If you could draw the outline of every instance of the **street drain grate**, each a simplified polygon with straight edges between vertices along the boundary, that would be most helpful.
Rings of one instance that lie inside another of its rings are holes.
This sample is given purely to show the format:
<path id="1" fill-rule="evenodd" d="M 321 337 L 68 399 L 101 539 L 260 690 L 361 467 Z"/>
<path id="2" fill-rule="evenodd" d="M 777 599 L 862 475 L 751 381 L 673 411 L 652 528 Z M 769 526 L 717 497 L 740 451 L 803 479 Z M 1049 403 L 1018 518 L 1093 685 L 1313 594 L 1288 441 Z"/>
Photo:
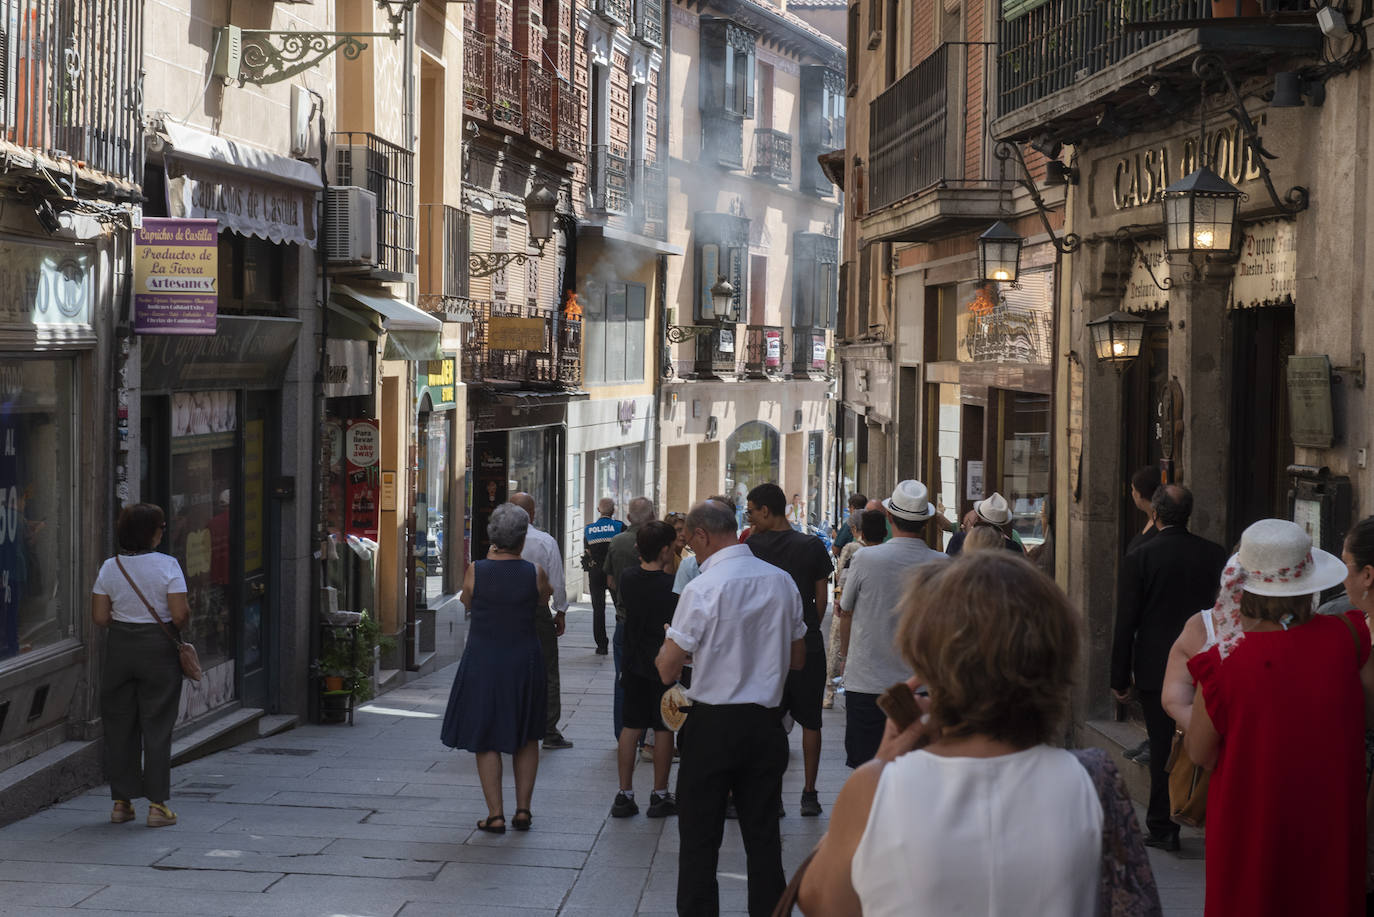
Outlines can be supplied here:
<path id="1" fill-rule="evenodd" d="M 249 750 L 249 753 L 256 754 L 298 756 L 308 756 L 316 753 L 317 749 L 285 748 L 263 747 L 257 747 Z"/>

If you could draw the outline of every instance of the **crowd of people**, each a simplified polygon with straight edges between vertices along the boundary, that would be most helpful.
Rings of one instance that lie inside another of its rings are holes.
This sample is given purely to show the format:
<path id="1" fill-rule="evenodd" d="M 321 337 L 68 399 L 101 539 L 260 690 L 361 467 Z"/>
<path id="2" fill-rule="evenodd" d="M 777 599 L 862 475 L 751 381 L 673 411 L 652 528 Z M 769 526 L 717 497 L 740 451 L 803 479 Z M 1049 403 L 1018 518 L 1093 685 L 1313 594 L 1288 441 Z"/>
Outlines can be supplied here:
<path id="1" fill-rule="evenodd" d="M 1109 681 L 1115 702 L 1139 705 L 1148 739 L 1127 755 L 1149 769 L 1152 784 L 1143 832 L 1111 755 L 1073 750 L 1068 713 L 1082 650 L 1082 617 L 1045 571 L 1050 543 L 1023 545 L 1005 498 L 991 493 L 954 524 L 918 480 L 901 481 L 886 500 L 851 497 L 848 517 L 831 546 L 798 523 L 800 498 L 769 482 L 747 492 L 743 509 L 721 494 L 661 519 L 649 498 L 631 500 L 621 523 L 609 498 L 583 533 L 596 653 L 614 656 L 617 789 L 610 816 L 676 817 L 679 839 L 677 911 L 690 916 L 719 913 L 717 866 L 726 820 L 736 818 L 746 851 L 749 913 L 768 916 L 787 890 L 806 914 L 1161 914 L 1146 847 L 1177 851 L 1181 842 L 1165 769 L 1176 744 L 1211 776 L 1207 813 L 1207 915 L 1358 914 L 1367 880 L 1365 725 L 1374 714 L 1374 664 L 1365 616 L 1374 582 L 1374 517 L 1353 526 L 1340 559 L 1322 550 L 1294 523 L 1267 519 L 1248 527 L 1234 553 L 1187 530 L 1194 498 L 1185 488 L 1142 473 L 1132 480 L 1133 497 L 1149 517 L 1121 561 Z M 559 730 L 557 644 L 567 607 L 562 562 L 550 536 L 533 528 L 534 501 L 520 493 L 491 515 L 489 556 L 468 568 L 462 598 L 472 622 L 443 725 L 444 743 L 475 752 L 488 810 L 478 829 L 505 832 L 500 755 L 513 755 L 517 806 L 510 827 L 528 830 L 539 750 L 571 747 Z M 782 786 L 793 725 L 801 731 L 802 817 L 818 817 L 823 709 L 843 701 L 845 762 L 851 770 L 799 884 L 789 891 L 781 857 Z M 636 757 L 653 761 L 650 794 L 635 800 Z M 1317 608 L 1318 595 L 1343 583 L 1345 598 Z M 606 634 L 606 594 L 614 601 L 614 630 Z"/>

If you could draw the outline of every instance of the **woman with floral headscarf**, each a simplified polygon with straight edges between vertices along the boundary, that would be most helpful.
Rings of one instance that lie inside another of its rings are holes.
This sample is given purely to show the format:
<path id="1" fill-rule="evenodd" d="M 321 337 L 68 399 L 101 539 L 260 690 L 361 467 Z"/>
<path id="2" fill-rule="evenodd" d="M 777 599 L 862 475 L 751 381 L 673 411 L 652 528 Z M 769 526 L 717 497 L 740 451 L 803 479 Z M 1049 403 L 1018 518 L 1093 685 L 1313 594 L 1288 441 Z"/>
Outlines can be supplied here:
<path id="1" fill-rule="evenodd" d="M 1208 792 L 1206 847 L 1206 916 L 1285 917 L 1292 914 L 1357 915 L 1364 909 L 1365 814 L 1364 727 L 1374 704 L 1374 664 L 1370 660 L 1370 633 L 1363 614 L 1315 615 L 1315 594 L 1340 583 L 1349 572 L 1340 558 L 1312 546 L 1310 537 L 1294 523 L 1272 519 L 1251 524 L 1224 570 L 1217 604 L 1197 620 L 1206 634 L 1204 646 L 1185 663 L 1197 687 L 1191 704 L 1180 705 L 1177 657 L 1171 660 L 1172 682 L 1166 677 L 1169 706 L 1185 729 L 1185 748 L 1194 762 L 1213 770 Z"/>

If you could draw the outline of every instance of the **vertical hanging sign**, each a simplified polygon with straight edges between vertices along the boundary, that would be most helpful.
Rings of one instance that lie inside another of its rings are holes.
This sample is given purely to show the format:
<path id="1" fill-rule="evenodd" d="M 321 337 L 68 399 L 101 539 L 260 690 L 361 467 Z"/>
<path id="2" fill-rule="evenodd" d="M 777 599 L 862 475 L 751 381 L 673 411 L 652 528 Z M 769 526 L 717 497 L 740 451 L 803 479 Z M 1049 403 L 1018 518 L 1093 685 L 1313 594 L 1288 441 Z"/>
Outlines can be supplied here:
<path id="1" fill-rule="evenodd" d="M 134 331 L 141 334 L 214 335 L 217 327 L 218 233 L 217 220 L 145 218 L 142 227 L 134 232 Z"/>
<path id="2" fill-rule="evenodd" d="M 344 438 L 344 454 L 346 481 L 345 507 L 346 511 L 345 532 L 349 534 L 376 540 L 378 532 L 380 434 L 376 420 L 365 419 L 349 421 Z"/>

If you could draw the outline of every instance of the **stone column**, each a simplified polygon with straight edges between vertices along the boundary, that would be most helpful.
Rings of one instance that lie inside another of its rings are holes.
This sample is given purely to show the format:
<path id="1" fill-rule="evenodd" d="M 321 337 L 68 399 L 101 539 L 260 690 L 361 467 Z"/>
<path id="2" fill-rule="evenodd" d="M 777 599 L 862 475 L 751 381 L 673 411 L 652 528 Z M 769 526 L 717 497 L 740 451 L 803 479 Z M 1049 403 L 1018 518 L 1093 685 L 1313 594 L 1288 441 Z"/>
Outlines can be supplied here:
<path id="1" fill-rule="evenodd" d="M 1234 268 L 1229 264 L 1204 264 L 1200 268 L 1184 263 L 1170 265 L 1174 285 L 1170 292 L 1169 375 L 1182 388 L 1182 430 L 1175 443 L 1176 481 L 1194 493 L 1194 508 L 1189 527 L 1195 533 L 1226 546 L 1230 465 L 1230 326 L 1227 308 L 1227 293 Z"/>

